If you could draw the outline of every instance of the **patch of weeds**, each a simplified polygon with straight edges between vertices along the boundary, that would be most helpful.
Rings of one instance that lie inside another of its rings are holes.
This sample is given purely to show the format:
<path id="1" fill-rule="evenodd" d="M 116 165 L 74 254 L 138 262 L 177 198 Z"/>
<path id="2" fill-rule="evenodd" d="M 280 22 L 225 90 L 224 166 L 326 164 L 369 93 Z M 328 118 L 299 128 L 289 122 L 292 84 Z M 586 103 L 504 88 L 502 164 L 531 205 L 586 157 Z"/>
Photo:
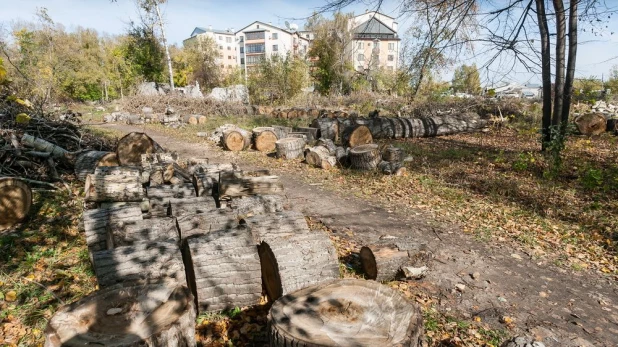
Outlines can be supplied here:
<path id="1" fill-rule="evenodd" d="M 536 160 L 533 154 L 529 152 L 525 152 L 527 153 L 520 153 L 513 163 L 512 164 L 513 169 L 517 171 L 527 171 L 531 165 L 535 163 Z"/>

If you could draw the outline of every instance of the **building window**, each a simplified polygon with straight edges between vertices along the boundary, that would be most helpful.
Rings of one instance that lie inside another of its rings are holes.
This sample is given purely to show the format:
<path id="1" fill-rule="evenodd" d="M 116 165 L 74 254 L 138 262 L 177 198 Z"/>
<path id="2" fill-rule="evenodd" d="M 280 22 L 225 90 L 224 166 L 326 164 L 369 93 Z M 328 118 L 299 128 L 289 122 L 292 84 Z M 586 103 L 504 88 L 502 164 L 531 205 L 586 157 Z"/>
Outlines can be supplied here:
<path id="1" fill-rule="evenodd" d="M 252 32 L 246 33 L 246 39 L 249 40 L 256 40 L 263 39 L 265 38 L 265 34 L 262 30 L 261 32 Z"/>
<path id="2" fill-rule="evenodd" d="M 222 41 L 223 39 L 223 37 L 222 36 L 218 36 L 218 40 Z"/>
<path id="3" fill-rule="evenodd" d="M 228 56 L 228 59 L 232 59 L 232 57 L 230 56 Z"/>
<path id="4" fill-rule="evenodd" d="M 273 51 L 276 52 L 278 51 L 278 45 L 273 45 L 272 48 Z"/>
<path id="5" fill-rule="evenodd" d="M 264 56 L 262 55 L 256 55 L 254 56 L 247 56 L 246 61 L 247 64 L 256 64 L 260 63 L 263 59 Z"/>
<path id="6" fill-rule="evenodd" d="M 226 41 L 227 43 L 231 43 L 232 42 L 232 38 L 230 37 L 226 37 Z"/>
<path id="7" fill-rule="evenodd" d="M 364 54 L 358 54 L 357 60 L 360 61 L 364 61 L 365 59 Z"/>
<path id="8" fill-rule="evenodd" d="M 394 61 L 394 55 L 388 55 L 388 61 Z"/>
<path id="9" fill-rule="evenodd" d="M 247 44 L 246 47 L 246 53 L 264 53 L 265 51 L 265 45 L 263 44 Z"/>
<path id="10" fill-rule="evenodd" d="M 278 33 L 273 33 L 272 35 L 272 39 L 275 40 L 279 39 L 278 38 Z"/>
<path id="11" fill-rule="evenodd" d="M 244 42 L 244 36 L 240 36 L 239 39 L 240 42 Z"/>
<path id="12" fill-rule="evenodd" d="M 223 50 L 223 46 L 221 45 L 219 45 L 219 49 L 222 50 Z"/>
<path id="13" fill-rule="evenodd" d="M 240 60 L 240 64 L 243 65 L 245 64 L 245 58 L 241 58 Z"/>
<path id="14" fill-rule="evenodd" d="M 394 50 L 395 48 L 395 44 L 393 43 L 388 43 L 388 49 L 390 50 Z"/>
<path id="15" fill-rule="evenodd" d="M 259 29 L 260 27 L 259 23 L 256 27 L 257 28 Z"/>
<path id="16" fill-rule="evenodd" d="M 231 50 L 231 47 L 229 46 L 227 46 L 227 50 Z"/>
<path id="17" fill-rule="evenodd" d="M 357 44 L 358 49 L 362 49 L 363 47 L 363 43 L 362 42 L 358 42 L 358 46 Z"/>
<path id="18" fill-rule="evenodd" d="M 241 54 L 244 53 L 244 47 L 240 47 L 240 52 Z"/>
<path id="19" fill-rule="evenodd" d="M 305 37 L 308 38 L 311 36 L 309 34 L 305 34 Z"/>

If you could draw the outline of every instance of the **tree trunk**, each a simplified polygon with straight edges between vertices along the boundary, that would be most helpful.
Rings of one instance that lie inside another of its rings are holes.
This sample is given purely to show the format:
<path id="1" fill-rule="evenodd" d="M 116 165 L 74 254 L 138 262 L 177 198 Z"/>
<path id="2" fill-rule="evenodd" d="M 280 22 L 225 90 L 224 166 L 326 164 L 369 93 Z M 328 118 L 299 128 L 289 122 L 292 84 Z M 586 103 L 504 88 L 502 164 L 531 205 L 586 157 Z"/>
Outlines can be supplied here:
<path id="1" fill-rule="evenodd" d="M 80 154 L 77 157 L 74 170 L 77 177 L 80 181 L 85 181 L 86 175 L 94 173 L 96 167 L 103 166 L 119 166 L 118 160 L 116 159 L 116 155 L 114 152 L 98 151 L 93 151 L 87 151 Z"/>
<path id="2" fill-rule="evenodd" d="M 219 230 L 185 240 L 183 248 L 183 255 L 187 269 L 187 277 L 191 290 L 196 298 L 199 312 L 217 311 L 258 304 L 260 300 L 262 289 L 260 262 L 255 242 L 249 229 L 241 226 L 231 230 Z"/>
<path id="3" fill-rule="evenodd" d="M 279 180 L 278 176 L 270 176 L 248 177 L 243 174 L 231 173 L 227 173 L 220 176 L 218 191 L 219 197 L 235 197 L 262 194 L 283 194 L 284 190 L 283 185 Z"/>
<path id="4" fill-rule="evenodd" d="M 165 33 L 164 25 L 162 16 L 157 2 L 153 2 L 156 12 L 158 19 L 158 23 L 160 27 L 161 33 L 162 42 L 165 49 L 167 63 L 168 67 L 169 75 L 170 87 L 172 91 L 175 89 L 173 76 L 172 61 L 170 54 L 169 49 L 166 38 Z"/>
<path id="5" fill-rule="evenodd" d="M 188 214 L 177 218 L 177 223 L 181 239 L 183 241 L 190 237 L 197 235 L 201 235 L 220 230 L 227 230 L 232 229 L 238 226 L 238 219 L 236 214 L 219 209 L 212 209 L 212 210 L 194 214 Z"/>
<path id="6" fill-rule="evenodd" d="M 365 246 L 361 248 L 360 253 L 361 266 L 368 279 L 379 281 L 379 282 L 395 280 L 400 273 L 401 268 L 406 265 L 410 260 L 407 251 L 401 251 L 396 247 L 379 245 L 381 246 Z"/>
<path id="7" fill-rule="evenodd" d="M 350 150 L 343 147 L 337 147 L 336 149 L 335 156 L 337 160 L 338 163 L 343 167 L 349 167 L 349 159 L 348 155 Z"/>
<path id="8" fill-rule="evenodd" d="M 477 131 L 486 126 L 486 120 L 480 118 L 478 114 L 471 112 L 454 114 L 438 115 L 421 118 L 388 118 L 380 117 L 370 120 L 370 127 L 374 139 L 408 137 L 427 137 L 442 136 L 460 133 Z M 406 126 L 402 126 L 405 122 Z M 406 134 L 405 129 L 408 129 Z"/>
<path id="9" fill-rule="evenodd" d="M 280 158 L 288 160 L 297 158 L 302 157 L 305 144 L 305 140 L 301 138 L 292 138 L 288 137 L 288 138 L 281 139 L 276 142 L 276 148 L 277 158 Z"/>
<path id="10" fill-rule="evenodd" d="M 373 142 L 373 138 L 371 133 L 368 127 L 364 125 L 355 124 L 347 127 L 343 130 L 342 135 L 342 144 L 346 147 L 354 147 L 366 144 L 369 144 Z"/>
<path id="11" fill-rule="evenodd" d="M 324 169 L 329 169 L 335 166 L 337 162 L 337 157 L 330 155 L 330 151 L 326 147 L 322 146 L 317 146 L 310 149 L 305 158 L 307 163 L 310 165 Z"/>
<path id="12" fill-rule="evenodd" d="M 7 177 L 2 177 L 0 180 L 0 231 L 6 229 L 10 228 L 17 223 L 25 219 L 28 215 L 32 205 L 32 192 L 29 186 L 19 179 Z"/>
<path id="13" fill-rule="evenodd" d="M 140 242 L 155 242 L 166 241 L 178 243 L 180 239 L 175 218 L 155 218 L 153 219 L 139 220 L 130 225 L 113 224 L 109 224 L 107 229 L 108 243 L 108 249 L 116 248 L 126 246 L 130 246 Z"/>
<path id="14" fill-rule="evenodd" d="M 565 81 L 565 60 L 566 38 L 566 20 L 563 0 L 553 0 L 556 19 L 556 43 L 555 70 L 556 68 L 554 87 L 554 108 L 552 118 L 552 126 L 554 126 L 556 131 L 558 131 L 561 125 L 561 119 L 562 115 Z"/>
<path id="15" fill-rule="evenodd" d="M 223 146 L 226 150 L 235 151 L 242 151 L 250 147 L 251 143 L 251 137 L 250 133 L 244 130 L 239 128 L 230 129 L 223 132 L 222 141 Z"/>
<path id="16" fill-rule="evenodd" d="M 573 91 L 574 75 L 576 67 L 576 61 L 578 38 L 578 5 L 580 0 L 569 0 L 569 25 L 568 30 L 569 42 L 568 40 L 569 49 L 564 90 L 564 101 L 562 109 L 561 122 L 561 132 L 564 136 L 566 133 L 570 112 L 570 108 Z"/>
<path id="17" fill-rule="evenodd" d="M 352 148 L 349 153 L 349 157 L 351 168 L 359 170 L 375 170 L 380 162 L 381 160 L 381 156 L 379 152 L 378 145 L 374 144 L 365 144 L 367 145 L 362 145 Z"/>
<path id="18" fill-rule="evenodd" d="M 297 212 L 290 212 L 263 215 L 246 218 L 245 222 L 257 240 L 262 272 L 263 283 L 270 300 L 273 301 L 282 296 L 308 286 L 313 285 L 331 279 L 340 278 L 337 251 L 326 233 L 322 232 L 309 230 L 304 216 Z"/>
<path id="19" fill-rule="evenodd" d="M 190 183 L 180 185 L 172 186 L 168 186 L 150 187 L 146 189 L 146 194 L 148 198 L 162 199 L 163 198 L 179 198 L 196 197 L 196 191 L 194 185 Z"/>
<path id="20" fill-rule="evenodd" d="M 124 206 L 111 208 L 103 208 L 83 211 L 83 222 L 87 245 L 91 253 L 97 251 L 108 249 L 108 227 L 112 228 L 120 228 L 128 225 L 135 224 L 143 220 L 142 209 L 138 206 L 133 204 Z"/>
<path id="21" fill-rule="evenodd" d="M 551 129 L 550 129 L 552 118 L 552 96 L 551 67 L 550 38 L 544 0 L 535 0 L 536 5 L 537 21 L 539 28 L 541 39 L 541 66 L 543 90 L 543 105 L 542 128 L 542 149 L 545 150 L 550 142 L 551 138 Z"/>
<path id="22" fill-rule="evenodd" d="M 277 126 L 275 125 L 271 127 L 273 128 L 278 139 L 281 139 L 286 138 L 289 133 L 293 131 L 293 129 L 289 127 L 281 126 Z"/>
<path id="23" fill-rule="evenodd" d="M 307 137 L 307 142 L 309 143 L 313 143 L 318 137 L 318 131 L 319 129 L 311 127 L 297 127 L 293 130 L 297 133 L 301 133 L 306 135 Z"/>
<path id="24" fill-rule="evenodd" d="M 318 136 L 321 139 L 328 139 L 334 141 L 339 141 L 339 128 L 338 130 L 339 125 L 337 119 L 325 118 L 317 118 L 312 121 L 311 127 L 319 129 Z"/>
<path id="25" fill-rule="evenodd" d="M 229 206 L 236 215 L 240 217 L 245 217 L 284 211 L 285 197 L 281 195 L 255 195 L 253 196 L 248 196 L 232 199 Z"/>
<path id="26" fill-rule="evenodd" d="M 163 150 L 154 140 L 144 133 L 133 132 L 126 135 L 119 140 L 116 151 L 118 162 L 124 166 L 142 166 L 142 154 L 155 153 L 163 152 Z"/>
<path id="27" fill-rule="evenodd" d="M 275 150 L 275 144 L 278 138 L 273 127 L 258 127 L 253 129 L 253 141 L 255 149 L 261 152 L 271 152 Z"/>
<path id="28" fill-rule="evenodd" d="M 399 292 L 389 287 L 376 282 L 356 279 L 337 279 L 311 286 L 282 297 L 274 303 L 268 316 L 268 332 L 271 347 L 284 347 L 291 346 L 304 347 L 327 346 L 405 346 L 415 347 L 422 346 L 423 337 L 423 317 L 418 307 L 408 300 Z"/>
<path id="29" fill-rule="evenodd" d="M 329 153 L 329 155 L 333 155 L 333 157 L 336 153 L 337 147 L 333 141 L 334 140 L 326 139 L 318 139 L 317 143 L 316 141 L 316 146 L 323 146 L 327 148 Z"/>
<path id="30" fill-rule="evenodd" d="M 114 202 L 129 201 L 141 201 L 146 196 L 143 187 L 142 189 L 141 174 L 138 176 L 131 175 L 135 169 L 128 167 L 100 167 L 96 169 L 94 174 L 88 174 L 85 183 L 85 201 L 90 202 L 104 202 L 109 201 Z M 118 171 L 106 170 L 98 170 L 101 169 L 108 169 L 110 168 Z"/>
<path id="31" fill-rule="evenodd" d="M 169 201 L 170 209 L 169 207 L 170 215 L 175 217 L 179 217 L 191 214 L 208 212 L 212 211 L 216 209 L 216 201 L 211 197 L 196 197 L 192 198 L 188 198 L 178 199 L 171 198 Z"/>
<path id="32" fill-rule="evenodd" d="M 38 138 L 28 134 L 24 134 L 22 137 L 22 144 L 25 146 L 31 147 L 39 151 L 49 153 L 55 158 L 64 159 L 69 152 L 65 149 L 57 145 L 40 138 Z"/>
<path id="33" fill-rule="evenodd" d="M 45 347 L 79 346 L 96 345 L 132 347 L 162 347 L 166 346 L 185 347 L 196 347 L 195 332 L 196 311 L 193 297 L 189 289 L 183 285 L 176 286 L 159 283 L 142 286 L 133 286 L 122 284 L 92 293 L 78 301 L 60 308 L 50 320 L 45 331 Z"/>

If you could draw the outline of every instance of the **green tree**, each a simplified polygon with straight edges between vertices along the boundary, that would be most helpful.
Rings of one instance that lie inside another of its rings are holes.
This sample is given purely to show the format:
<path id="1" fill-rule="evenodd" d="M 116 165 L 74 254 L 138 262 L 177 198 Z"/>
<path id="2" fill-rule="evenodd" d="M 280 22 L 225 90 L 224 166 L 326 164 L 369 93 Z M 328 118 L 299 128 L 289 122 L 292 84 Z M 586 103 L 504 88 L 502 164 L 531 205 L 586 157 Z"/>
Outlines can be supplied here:
<path id="1" fill-rule="evenodd" d="M 274 55 L 268 59 L 264 59 L 259 65 L 249 72 L 248 85 L 251 98 L 254 103 L 283 103 L 300 93 L 302 88 L 306 87 L 308 83 L 308 64 L 304 59 L 298 58 L 288 55 L 284 57 L 278 55 Z"/>
<path id="2" fill-rule="evenodd" d="M 126 43 L 125 58 L 137 74 L 147 81 L 161 82 L 164 80 L 163 73 L 165 69 L 164 64 L 164 55 L 163 48 L 158 41 L 152 28 L 145 25 L 137 25 L 133 22 L 128 32 L 128 39 Z"/>
<path id="3" fill-rule="evenodd" d="M 452 87 L 455 92 L 462 92 L 467 93 L 473 95 L 478 95 L 481 93 L 481 89 L 480 76 L 477 68 L 475 64 L 471 65 L 464 65 L 466 64 L 460 66 L 455 69 L 454 74 L 452 81 Z"/>

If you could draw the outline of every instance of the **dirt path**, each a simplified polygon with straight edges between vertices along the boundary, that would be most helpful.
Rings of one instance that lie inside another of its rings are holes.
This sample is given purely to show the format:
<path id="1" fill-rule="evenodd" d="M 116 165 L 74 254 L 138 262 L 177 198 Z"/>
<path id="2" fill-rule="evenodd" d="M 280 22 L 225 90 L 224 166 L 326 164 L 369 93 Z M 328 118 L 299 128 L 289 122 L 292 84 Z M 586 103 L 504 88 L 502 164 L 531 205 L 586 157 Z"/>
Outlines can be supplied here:
<path id="1" fill-rule="evenodd" d="M 427 246 L 434 254 L 429 275 L 418 284 L 432 296 L 438 299 L 438 309 L 469 320 L 476 317 L 495 327 L 504 327 L 503 317 L 513 318 L 513 328 L 509 334 L 520 335 L 525 334 L 535 336 L 547 346 L 618 346 L 618 286 L 613 279 L 585 273 L 568 271 L 557 267 L 541 259 L 535 259 L 508 246 L 493 242 L 480 242 L 471 236 L 463 234 L 456 226 L 437 224 L 419 212 L 413 215 L 400 215 L 363 200 L 306 184 L 298 177 L 285 173 L 278 172 L 286 188 L 288 198 L 296 210 L 317 218 L 343 237 L 351 237 L 361 243 L 370 242 L 384 235 L 410 236 Z M 145 131 L 164 147 L 189 157 L 207 157 L 213 162 L 229 161 L 236 162 L 246 169 L 249 165 L 236 155 L 221 150 L 210 145 L 191 143 L 169 137 L 152 130 Z M 123 125 L 104 125 L 100 127 L 127 132 L 144 130 L 140 128 Z M 464 284 L 466 288 L 462 291 L 456 289 L 456 284 Z"/>

